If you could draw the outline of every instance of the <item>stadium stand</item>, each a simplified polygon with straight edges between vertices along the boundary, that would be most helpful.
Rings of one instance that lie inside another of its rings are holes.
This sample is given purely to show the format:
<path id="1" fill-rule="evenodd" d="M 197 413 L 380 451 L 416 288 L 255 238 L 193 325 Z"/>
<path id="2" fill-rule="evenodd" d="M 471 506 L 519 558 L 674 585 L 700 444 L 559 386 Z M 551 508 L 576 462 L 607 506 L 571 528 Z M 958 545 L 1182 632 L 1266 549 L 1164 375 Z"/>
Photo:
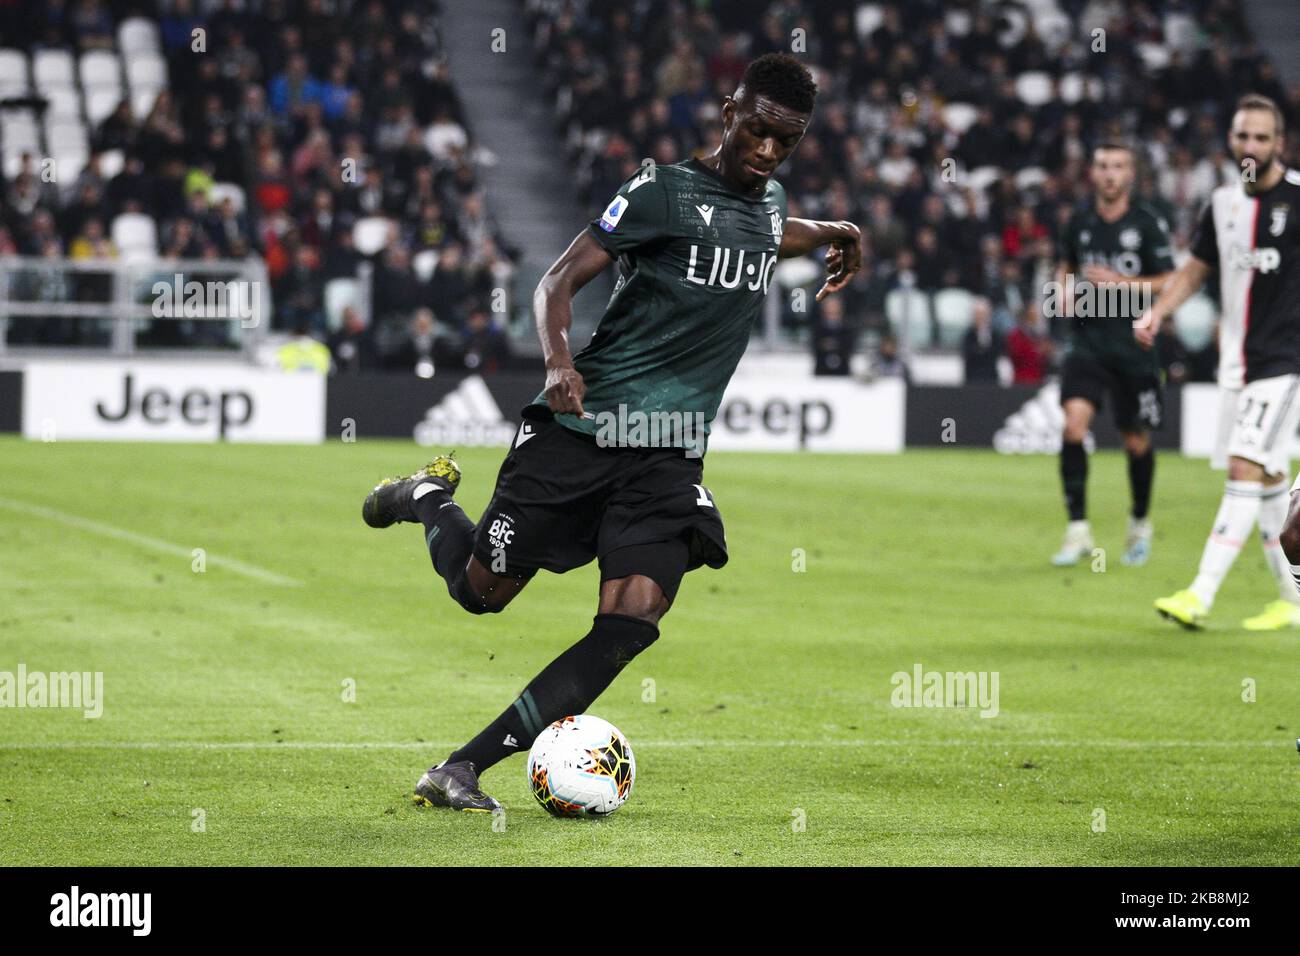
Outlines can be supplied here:
<path id="1" fill-rule="evenodd" d="M 1139 193 L 1166 211 L 1180 249 L 1187 245 L 1198 205 L 1232 171 L 1222 137 L 1231 103 L 1249 88 L 1277 99 L 1293 122 L 1300 120 L 1300 87 L 1286 89 L 1247 31 L 1238 0 L 1026 0 L 1018 3 L 860 2 L 825 3 L 653 0 L 621 5 L 577 0 L 515 0 L 528 25 L 538 80 L 550 96 L 567 155 L 556 158 L 557 177 L 576 178 L 582 208 L 596 210 L 645 157 L 668 163 L 712 148 L 720 104 L 751 57 L 800 42 L 822 90 L 813 127 L 782 175 L 794 215 L 853 220 L 865 228 L 864 268 L 845 295 L 843 317 L 796 312 L 793 296 L 774 296 L 780 334 L 788 343 L 809 343 L 827 322 L 848 351 L 892 333 L 904 354 L 963 347 L 976 299 L 990 303 L 994 333 L 1006 340 L 1051 273 L 1057 229 L 1085 196 L 1088 147 L 1106 135 L 1127 134 L 1143 147 Z M 88 261 L 257 261 L 269 276 L 273 330 L 365 343 L 340 364 L 354 370 L 407 361 L 413 341 L 427 342 L 430 313 L 438 361 L 462 364 L 486 331 L 498 363 L 504 310 L 525 313 L 529 289 L 515 289 L 519 250 L 494 218 L 481 183 L 478 143 L 449 73 L 436 0 L 66 0 L 39 5 L 0 0 L 0 254 Z M 10 319 L 8 345 L 107 345 L 106 322 Z M 37 270 L 24 278 L 30 295 L 82 300 L 102 279 Z M 1214 348 L 1212 301 L 1198 297 L 1176 323 L 1184 347 L 1197 354 Z M 785 263 L 777 276 L 782 289 L 807 288 L 819 278 L 806 264 Z M 230 344 L 186 326 L 169 332 L 171 344 Z"/>
<path id="2" fill-rule="evenodd" d="M 271 287 L 273 331 L 310 331 L 323 339 L 343 328 L 345 307 L 359 310 L 368 346 L 345 364 L 352 370 L 402 360 L 416 327 L 433 315 L 440 360 L 475 362 L 484 319 L 500 324 L 499 288 L 511 303 L 514 249 L 489 212 L 479 183 L 472 134 L 441 53 L 436 2 L 277 2 L 178 0 L 157 3 L 73 0 L 67 3 L 0 5 L 0 149 L 5 177 L 0 252 L 50 258 L 263 260 Z M 106 344 L 101 324 L 25 319 L 10 321 L 8 344 Z M 359 295 L 358 269 L 368 267 L 374 295 Z M 184 334 L 172 344 L 206 344 Z"/>
<path id="3" fill-rule="evenodd" d="M 757 5 L 743 2 L 606 4 L 589 0 L 524 0 L 536 55 L 586 207 L 597 209 L 645 157 L 665 163 L 713 149 L 722 97 L 732 92 L 748 58 L 802 41 L 821 90 L 813 126 L 781 176 L 791 197 L 791 215 L 858 221 L 866 232 L 865 266 L 846 297 L 848 321 L 874 342 L 889 330 L 910 350 L 958 347 L 971 324 L 973 295 L 992 303 L 994 331 L 1007 338 L 1051 275 L 1057 230 L 1086 195 L 1088 147 L 1107 136 L 1124 134 L 1142 146 L 1139 194 L 1165 210 L 1180 249 L 1187 247 L 1196 214 L 1214 186 L 1234 174 L 1223 136 L 1234 100 L 1251 89 L 1276 99 L 1294 124 L 1300 117 L 1300 86 L 1284 90 L 1272 65 L 1253 45 L 1237 0 L 1161 0 L 1136 5 L 1100 0 L 1035 0 L 1019 3 L 879 2 Z M 1198 296 L 1177 323 L 1186 347 L 1196 352 L 1215 347 L 1204 326 L 1213 304 Z M 782 324 L 797 339 L 818 326 L 817 316 L 794 312 L 786 296 Z M 1296 166 L 1300 153 L 1293 144 L 1287 162 Z"/>

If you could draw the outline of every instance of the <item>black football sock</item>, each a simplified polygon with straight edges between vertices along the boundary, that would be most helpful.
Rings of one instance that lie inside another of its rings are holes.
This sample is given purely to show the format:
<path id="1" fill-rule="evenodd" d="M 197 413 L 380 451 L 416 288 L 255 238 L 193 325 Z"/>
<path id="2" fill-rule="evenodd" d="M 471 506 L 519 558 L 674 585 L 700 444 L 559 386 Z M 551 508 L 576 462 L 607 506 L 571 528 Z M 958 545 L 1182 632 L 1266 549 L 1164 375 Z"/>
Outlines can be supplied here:
<path id="1" fill-rule="evenodd" d="M 479 773 L 514 753 L 529 750 L 536 736 L 550 724 L 564 717 L 584 713 L 632 659 L 656 640 L 659 632 L 656 626 L 636 618 L 614 614 L 597 614 L 589 634 L 566 650 L 530 682 L 511 706 L 471 741 L 447 757 L 448 762 L 470 760 Z"/>
<path id="2" fill-rule="evenodd" d="M 414 511 L 425 527 L 425 540 L 436 571 L 450 585 L 463 572 L 473 545 L 475 525 L 447 491 L 436 491 L 426 494 L 414 503 Z"/>
<path id="3" fill-rule="evenodd" d="M 1060 473 L 1070 521 L 1080 521 L 1086 519 L 1086 487 L 1088 468 L 1087 456 L 1082 443 L 1063 442 L 1060 455 Z"/>
<path id="4" fill-rule="evenodd" d="M 1142 520 L 1148 513 L 1153 482 L 1155 460 L 1154 448 L 1149 448 L 1144 455 L 1128 455 L 1128 473 L 1132 496 L 1132 515 L 1134 519 Z"/>

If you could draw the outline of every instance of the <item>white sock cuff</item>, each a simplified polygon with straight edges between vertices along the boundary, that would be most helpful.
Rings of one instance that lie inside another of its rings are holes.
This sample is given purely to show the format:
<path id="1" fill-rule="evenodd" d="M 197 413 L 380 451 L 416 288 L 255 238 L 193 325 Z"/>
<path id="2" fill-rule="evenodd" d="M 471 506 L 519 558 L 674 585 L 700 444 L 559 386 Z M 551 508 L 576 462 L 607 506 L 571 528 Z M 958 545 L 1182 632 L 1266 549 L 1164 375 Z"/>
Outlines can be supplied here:
<path id="1" fill-rule="evenodd" d="M 1263 486 L 1260 482 L 1235 480 L 1228 480 L 1225 484 L 1225 493 L 1232 496 L 1262 498 Z"/>

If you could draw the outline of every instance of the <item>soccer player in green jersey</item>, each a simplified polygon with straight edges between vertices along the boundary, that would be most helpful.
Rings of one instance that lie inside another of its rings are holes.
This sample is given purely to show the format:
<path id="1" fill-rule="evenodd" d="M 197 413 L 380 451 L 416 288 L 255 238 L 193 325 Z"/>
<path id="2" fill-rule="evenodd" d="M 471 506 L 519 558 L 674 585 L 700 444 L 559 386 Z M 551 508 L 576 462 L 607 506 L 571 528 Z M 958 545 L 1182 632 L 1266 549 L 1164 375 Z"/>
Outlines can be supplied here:
<path id="1" fill-rule="evenodd" d="M 788 219 L 785 191 L 772 175 L 800 142 L 810 122 L 817 88 L 808 70 L 789 54 L 768 54 L 750 62 L 734 95 L 724 100 L 721 147 L 711 155 L 668 166 L 647 165 L 624 184 L 602 214 L 580 233 L 542 279 L 533 300 L 546 366 L 545 386 L 532 404 L 501 467 L 492 499 L 477 526 L 451 498 L 461 478 L 457 463 L 443 455 L 410 477 L 385 480 L 366 498 L 362 517 L 374 528 L 405 521 L 422 524 L 432 562 L 454 600 L 473 614 L 500 612 L 541 568 L 559 574 L 598 559 L 601 579 L 597 611 L 591 631 L 543 669 L 507 708 L 478 735 L 419 778 L 416 802 L 490 813 L 500 805 L 480 789 L 479 774 L 511 754 L 528 750 L 538 733 L 557 719 L 584 712 L 632 659 L 653 643 L 685 573 L 706 564 L 719 569 L 728 559 L 718 502 L 701 480 L 709 425 L 747 344 L 779 258 L 803 256 L 825 245 L 828 275 L 816 298 L 841 290 L 860 266 L 860 230 L 850 223 Z M 590 343 L 571 357 L 568 338 L 573 295 L 614 262 L 618 264 L 618 282 Z"/>
<path id="2" fill-rule="evenodd" d="M 1056 286 L 1072 327 L 1063 369 L 1060 397 L 1065 415 L 1059 468 L 1069 520 L 1063 544 L 1051 561 L 1058 566 L 1072 566 L 1089 555 L 1094 545 L 1086 510 L 1087 455 L 1083 445 L 1093 420 L 1109 393 L 1114 420 L 1123 437 L 1132 501 L 1123 565 L 1142 565 L 1148 560 L 1153 529 L 1148 513 L 1155 466 L 1151 432 L 1161 426 L 1164 390 L 1156 350 L 1142 348 L 1134 339 L 1132 324 L 1151 302 L 1174 267 L 1168 225 L 1153 208 L 1130 197 L 1136 166 L 1130 146 L 1108 141 L 1094 150 L 1090 173 L 1095 192 L 1095 202 L 1072 216 L 1062 233 Z"/>

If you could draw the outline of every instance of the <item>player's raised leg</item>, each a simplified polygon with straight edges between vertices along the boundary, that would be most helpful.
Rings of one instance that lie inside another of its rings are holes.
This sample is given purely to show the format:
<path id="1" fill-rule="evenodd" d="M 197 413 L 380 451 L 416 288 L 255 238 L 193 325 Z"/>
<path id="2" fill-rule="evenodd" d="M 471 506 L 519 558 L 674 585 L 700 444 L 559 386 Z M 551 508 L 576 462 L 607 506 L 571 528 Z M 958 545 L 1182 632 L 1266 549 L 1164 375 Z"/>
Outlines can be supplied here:
<path id="1" fill-rule="evenodd" d="M 446 581 L 449 593 L 464 608 L 472 613 L 493 613 L 502 610 L 527 583 L 528 577 L 496 575 L 471 556 L 477 527 L 452 498 L 461 480 L 460 466 L 451 455 L 441 455 L 412 475 L 382 480 L 368 495 L 363 505 L 363 518 L 370 527 L 383 528 L 403 522 L 424 524 L 426 545 L 436 572 Z"/>
<path id="2" fill-rule="evenodd" d="M 1123 435 L 1132 505 L 1129 519 L 1125 550 L 1121 558 L 1121 563 L 1128 566 L 1143 566 L 1150 557 L 1153 530 L 1149 512 L 1155 465 L 1155 454 L 1150 432 L 1144 431 L 1125 431 Z"/>
<path id="3" fill-rule="evenodd" d="M 619 549 L 601 560 L 602 580 L 598 610 L 589 633 L 549 663 L 496 719 L 468 742 L 422 776 L 414 792 L 417 803 L 474 810 L 494 810 L 498 803 L 478 789 L 479 774 L 515 753 L 527 750 L 540 732 L 551 723 L 567 716 L 584 713 L 631 660 L 659 638 L 658 622 L 669 609 L 688 562 L 688 546 L 683 538 L 670 541 Z M 623 569 L 644 568 L 647 574 L 623 574 Z"/>
<path id="4" fill-rule="evenodd" d="M 1086 507 L 1086 489 L 1088 470 L 1088 460 L 1084 442 L 1095 413 L 1095 405 L 1087 399 L 1075 396 L 1064 398 L 1063 405 L 1065 419 L 1059 464 L 1060 474 L 1068 517 L 1067 529 L 1061 548 L 1051 559 L 1055 566 L 1073 566 L 1091 553 L 1093 542 Z"/>

